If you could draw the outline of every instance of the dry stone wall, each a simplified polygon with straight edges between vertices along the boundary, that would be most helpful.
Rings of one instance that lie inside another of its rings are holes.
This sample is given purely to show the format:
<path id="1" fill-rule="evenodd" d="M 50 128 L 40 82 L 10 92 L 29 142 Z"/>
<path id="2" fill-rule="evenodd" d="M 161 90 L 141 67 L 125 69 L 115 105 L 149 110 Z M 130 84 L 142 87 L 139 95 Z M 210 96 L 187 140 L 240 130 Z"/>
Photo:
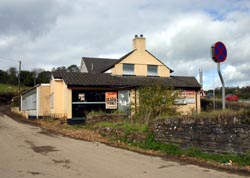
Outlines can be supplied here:
<path id="1" fill-rule="evenodd" d="M 223 153 L 234 153 L 238 154 L 241 153 L 245 153 L 250 150 L 250 125 L 246 123 L 243 123 L 241 118 L 233 117 L 227 117 L 223 118 L 218 118 L 214 119 L 208 118 L 197 119 L 181 118 L 176 118 L 164 120 L 160 120 L 156 121 L 153 125 L 153 130 L 156 140 L 165 143 L 176 144 L 183 148 L 187 148 L 193 146 L 197 147 L 204 151 L 210 152 Z"/>

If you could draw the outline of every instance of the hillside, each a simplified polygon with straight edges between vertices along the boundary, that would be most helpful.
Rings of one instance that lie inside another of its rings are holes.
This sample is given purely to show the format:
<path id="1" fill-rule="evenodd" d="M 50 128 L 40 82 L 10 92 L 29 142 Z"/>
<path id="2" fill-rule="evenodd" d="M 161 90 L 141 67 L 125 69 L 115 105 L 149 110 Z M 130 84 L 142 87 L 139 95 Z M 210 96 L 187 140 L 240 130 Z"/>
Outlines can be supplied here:
<path id="1" fill-rule="evenodd" d="M 0 82 L 0 93 L 17 93 L 18 91 L 18 86 L 6 84 L 1 84 Z"/>

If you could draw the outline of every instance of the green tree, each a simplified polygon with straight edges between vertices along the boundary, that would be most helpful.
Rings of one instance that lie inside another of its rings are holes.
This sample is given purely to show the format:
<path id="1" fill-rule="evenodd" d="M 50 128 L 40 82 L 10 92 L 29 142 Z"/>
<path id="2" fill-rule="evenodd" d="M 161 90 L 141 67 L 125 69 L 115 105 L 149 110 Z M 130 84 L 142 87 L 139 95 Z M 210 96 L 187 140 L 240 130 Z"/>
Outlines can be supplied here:
<path id="1" fill-rule="evenodd" d="M 65 71 L 67 71 L 67 68 L 64 66 L 60 66 L 62 67 L 57 67 L 56 70 Z"/>
<path id="2" fill-rule="evenodd" d="M 47 71 L 43 71 L 40 73 L 39 74 L 37 78 L 37 82 L 38 84 L 45 83 L 49 83 L 50 81 L 51 76 L 51 72 Z"/>
<path id="3" fill-rule="evenodd" d="M 69 72 L 79 72 L 80 70 L 78 66 L 74 64 L 69 66 L 68 65 L 67 70 Z"/>
<path id="4" fill-rule="evenodd" d="M 178 93 L 171 88 L 170 86 L 160 83 L 153 83 L 152 85 L 145 87 L 140 88 L 139 91 L 139 99 L 140 103 L 139 110 L 139 115 L 143 121 L 144 122 L 148 123 L 149 121 L 154 119 L 158 116 L 169 116 L 177 114 L 176 107 L 174 107 L 174 103 L 178 96 Z"/>
<path id="5" fill-rule="evenodd" d="M 21 84 L 27 86 L 34 86 L 34 73 L 26 70 L 22 70 L 24 71 L 21 71 L 21 75 L 20 80 L 21 78 Z"/>
<path id="6" fill-rule="evenodd" d="M 7 72 L 9 76 L 8 84 L 17 85 L 18 83 L 18 76 L 17 78 L 18 74 L 17 69 L 14 67 L 10 67 L 7 71 Z"/>
<path id="7" fill-rule="evenodd" d="M 0 83 L 7 83 L 9 79 L 8 73 L 6 71 L 0 70 Z"/>

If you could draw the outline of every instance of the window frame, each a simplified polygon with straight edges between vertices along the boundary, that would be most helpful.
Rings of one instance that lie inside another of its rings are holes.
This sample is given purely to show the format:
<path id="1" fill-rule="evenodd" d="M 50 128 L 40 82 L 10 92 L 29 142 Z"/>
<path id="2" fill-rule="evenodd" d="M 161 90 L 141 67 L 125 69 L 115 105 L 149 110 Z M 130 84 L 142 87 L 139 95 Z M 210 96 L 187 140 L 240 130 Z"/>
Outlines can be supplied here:
<path id="1" fill-rule="evenodd" d="M 158 65 L 147 65 L 147 76 L 158 77 L 159 76 L 158 73 Z M 155 70 L 153 72 L 152 69 Z M 151 67 L 151 71 L 150 70 Z M 153 68 L 154 67 L 154 69 Z"/>
<path id="2" fill-rule="evenodd" d="M 124 62 L 123 67 L 123 75 L 135 75 L 135 64 L 127 64 L 129 63 L 125 64 Z M 126 67 L 128 68 L 125 68 Z"/>

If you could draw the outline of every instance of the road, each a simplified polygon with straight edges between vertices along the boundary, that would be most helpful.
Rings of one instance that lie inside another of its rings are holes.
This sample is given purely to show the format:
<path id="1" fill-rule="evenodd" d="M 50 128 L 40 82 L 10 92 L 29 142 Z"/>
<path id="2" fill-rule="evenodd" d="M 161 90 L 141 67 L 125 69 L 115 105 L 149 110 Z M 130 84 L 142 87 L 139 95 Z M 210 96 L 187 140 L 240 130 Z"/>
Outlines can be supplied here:
<path id="1" fill-rule="evenodd" d="M 99 143 L 95 143 L 76 140 L 58 135 L 54 135 L 42 130 L 38 127 L 19 123 L 0 113 L 0 177 L 5 178 L 60 178 L 154 178 L 228 178 L 243 178 L 244 176 L 236 175 L 192 165 L 183 165 L 176 162 L 168 161 L 162 159 L 158 157 L 153 157 L 139 154 L 125 150 L 111 147 Z"/>

